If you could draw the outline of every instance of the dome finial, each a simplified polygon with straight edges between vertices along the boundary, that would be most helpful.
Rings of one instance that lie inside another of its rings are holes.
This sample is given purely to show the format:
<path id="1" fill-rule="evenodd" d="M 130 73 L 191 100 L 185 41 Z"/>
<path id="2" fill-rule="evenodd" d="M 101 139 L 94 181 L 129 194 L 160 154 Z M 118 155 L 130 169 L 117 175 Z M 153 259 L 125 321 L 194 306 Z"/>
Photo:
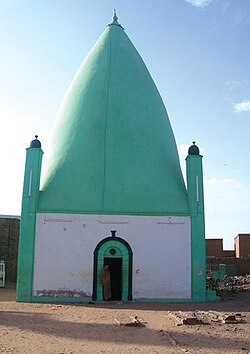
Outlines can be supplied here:
<path id="1" fill-rule="evenodd" d="M 41 142 L 37 139 L 38 137 L 38 135 L 35 135 L 35 139 L 31 141 L 30 146 L 30 148 L 41 148 Z"/>
<path id="2" fill-rule="evenodd" d="M 116 14 L 116 9 L 113 9 L 113 15 L 112 20 L 117 22 L 118 20 L 118 18 Z"/>
<path id="3" fill-rule="evenodd" d="M 188 150 L 188 155 L 199 155 L 199 149 L 195 144 L 197 143 L 194 141 L 191 143 L 194 144 L 190 146 Z"/>

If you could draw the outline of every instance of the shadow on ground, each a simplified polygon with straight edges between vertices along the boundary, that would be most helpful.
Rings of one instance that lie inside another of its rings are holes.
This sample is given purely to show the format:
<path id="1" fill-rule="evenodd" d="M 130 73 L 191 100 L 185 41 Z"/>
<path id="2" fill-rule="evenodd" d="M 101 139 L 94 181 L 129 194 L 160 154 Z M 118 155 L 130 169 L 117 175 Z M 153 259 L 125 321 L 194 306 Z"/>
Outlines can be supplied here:
<path id="1" fill-rule="evenodd" d="M 166 331 L 153 330 L 146 327 L 141 328 L 118 326 L 114 324 L 87 323 L 66 321 L 53 318 L 51 314 L 9 311 L 2 311 L 0 314 L 0 324 L 9 327 L 15 327 L 25 331 L 59 337 L 65 337 L 77 340 L 89 340 L 112 343 L 143 344 L 145 344 L 145 335 L 149 341 L 151 345 L 170 346 L 174 345 L 178 347 L 184 346 L 197 349 L 197 347 L 205 349 L 225 349 L 227 348 L 239 350 L 242 346 L 242 342 L 234 338 L 227 338 L 225 348 L 225 338 L 220 338 L 219 333 L 214 335 L 212 341 L 209 333 L 201 335 L 199 331 L 192 333 L 185 333 L 185 331 L 170 330 Z M 243 346 L 250 347 L 250 342 L 246 341 Z M 113 320 L 112 315 L 110 320 Z"/>

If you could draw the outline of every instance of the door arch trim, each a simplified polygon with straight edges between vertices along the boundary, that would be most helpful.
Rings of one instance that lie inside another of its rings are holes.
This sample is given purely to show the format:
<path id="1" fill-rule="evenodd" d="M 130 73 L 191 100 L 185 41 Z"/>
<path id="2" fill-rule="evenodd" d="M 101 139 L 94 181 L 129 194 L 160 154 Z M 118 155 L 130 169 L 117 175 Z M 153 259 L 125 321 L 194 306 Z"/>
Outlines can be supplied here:
<path id="1" fill-rule="evenodd" d="M 102 286 L 98 275 L 101 271 L 103 266 L 103 262 L 106 250 L 112 247 L 118 248 L 121 253 L 121 256 L 123 260 L 123 266 L 122 264 L 123 272 L 123 276 L 122 301 L 132 301 L 132 267 L 133 255 L 132 250 L 128 242 L 121 238 L 116 236 L 114 237 L 108 237 L 101 240 L 97 245 L 94 251 L 93 284 L 93 293 L 92 297 L 94 301 L 102 301 Z"/>

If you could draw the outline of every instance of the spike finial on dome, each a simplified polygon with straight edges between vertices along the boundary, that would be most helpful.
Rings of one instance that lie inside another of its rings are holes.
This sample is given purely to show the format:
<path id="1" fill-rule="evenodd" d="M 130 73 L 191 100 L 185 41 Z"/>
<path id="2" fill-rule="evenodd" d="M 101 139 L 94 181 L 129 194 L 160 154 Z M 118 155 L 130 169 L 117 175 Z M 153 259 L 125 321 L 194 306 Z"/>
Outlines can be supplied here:
<path id="1" fill-rule="evenodd" d="M 116 10 L 114 8 L 113 13 L 112 21 L 113 20 L 114 21 L 118 21 L 118 18 L 116 14 Z"/>

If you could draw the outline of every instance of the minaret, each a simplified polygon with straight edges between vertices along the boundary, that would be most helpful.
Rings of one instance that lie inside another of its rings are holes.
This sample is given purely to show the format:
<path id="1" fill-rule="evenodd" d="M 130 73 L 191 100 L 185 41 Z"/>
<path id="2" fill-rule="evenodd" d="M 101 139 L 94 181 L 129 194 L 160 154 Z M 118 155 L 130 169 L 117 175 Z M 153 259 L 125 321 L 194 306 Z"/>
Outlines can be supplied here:
<path id="1" fill-rule="evenodd" d="M 204 301 L 206 296 L 206 265 L 205 242 L 205 229 L 204 206 L 203 178 L 202 163 L 202 157 L 199 152 L 199 148 L 193 142 L 188 151 L 186 162 L 187 184 L 189 208 L 191 216 L 191 249 L 192 269 L 191 273 L 192 279 L 192 301 Z"/>
<path id="2" fill-rule="evenodd" d="M 35 237 L 36 215 L 38 203 L 41 169 L 43 152 L 41 148 L 41 144 L 36 135 L 34 140 L 31 141 L 30 147 L 26 149 L 26 158 L 24 180 L 22 202 L 21 221 L 20 230 L 19 249 L 18 268 L 17 291 L 17 297 L 19 301 L 29 301 L 32 295 L 33 279 L 34 249 Z"/>

